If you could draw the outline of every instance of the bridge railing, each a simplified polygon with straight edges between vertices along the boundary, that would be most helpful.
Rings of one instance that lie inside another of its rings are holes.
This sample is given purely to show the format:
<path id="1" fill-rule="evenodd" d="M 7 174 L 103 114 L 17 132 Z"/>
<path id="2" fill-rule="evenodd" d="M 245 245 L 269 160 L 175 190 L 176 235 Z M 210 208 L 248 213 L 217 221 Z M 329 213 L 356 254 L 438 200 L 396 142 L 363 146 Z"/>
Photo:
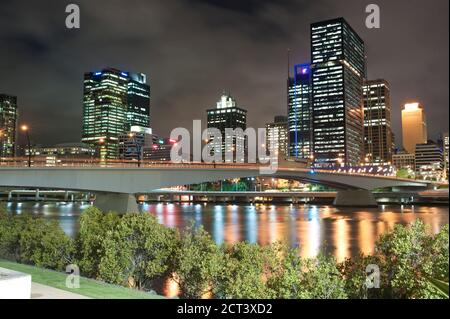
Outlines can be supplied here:
<path id="1" fill-rule="evenodd" d="M 258 170 L 266 165 L 262 165 L 246 163 L 216 163 L 194 162 L 187 162 L 175 163 L 166 161 L 132 160 L 103 160 L 96 158 L 55 158 L 51 156 L 46 157 L 42 156 L 33 156 L 30 165 L 33 168 L 78 168 L 82 167 L 87 168 L 175 168 L 208 169 L 237 169 Z M 278 170 L 297 172 L 309 172 L 312 180 L 314 174 L 320 173 L 325 174 L 331 174 L 341 176 L 356 176 L 377 178 L 394 179 L 399 181 L 418 182 L 424 182 L 429 183 L 429 181 L 416 180 L 401 178 L 394 176 L 387 176 L 357 172 L 346 172 L 336 170 L 314 169 L 306 167 L 287 167 L 279 166 Z M 13 158 L 0 158 L 0 168 L 4 167 L 19 168 L 28 168 L 28 157 L 15 157 Z"/>

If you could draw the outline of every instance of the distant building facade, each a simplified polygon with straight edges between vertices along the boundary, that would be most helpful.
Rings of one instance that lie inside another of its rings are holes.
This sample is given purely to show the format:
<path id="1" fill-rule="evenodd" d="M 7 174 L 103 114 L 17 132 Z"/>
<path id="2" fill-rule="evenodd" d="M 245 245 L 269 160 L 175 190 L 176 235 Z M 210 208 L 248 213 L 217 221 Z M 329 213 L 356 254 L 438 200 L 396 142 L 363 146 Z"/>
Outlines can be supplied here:
<path id="1" fill-rule="evenodd" d="M 144 127 L 138 126 L 131 126 L 130 131 L 126 133 L 119 135 L 119 159 L 128 160 L 143 160 L 143 152 L 144 148 L 148 148 L 157 142 L 158 137 L 152 133 L 152 129 Z"/>
<path id="2" fill-rule="evenodd" d="M 409 153 L 415 153 L 416 144 L 422 144 L 427 143 L 427 127 L 425 113 L 422 105 L 417 102 L 405 104 L 402 110 L 401 117 L 402 115 L 402 130 L 403 146 L 405 150 Z"/>
<path id="3" fill-rule="evenodd" d="M 312 154 L 312 94 L 311 75 L 310 64 L 300 64 L 294 66 L 294 75 L 288 79 L 288 154 L 291 157 L 305 159 L 309 159 Z"/>
<path id="4" fill-rule="evenodd" d="M 443 155 L 442 149 L 440 148 L 438 144 L 432 141 L 429 141 L 425 143 L 416 144 L 415 150 L 416 176 L 418 178 L 426 180 L 435 180 L 437 181 L 442 180 L 444 170 Z"/>
<path id="5" fill-rule="evenodd" d="M 311 24 L 311 53 L 312 109 L 313 153 L 315 166 L 324 168 L 335 167 L 343 164 L 347 166 L 359 166 L 363 158 L 364 149 L 363 102 L 363 82 L 365 78 L 365 51 L 364 42 L 343 18 L 339 18 Z"/>
<path id="6" fill-rule="evenodd" d="M 266 139 L 267 145 L 269 150 L 273 150 L 277 151 L 279 156 L 286 156 L 288 153 L 288 131 L 287 116 L 277 116 L 274 118 L 274 122 L 266 124 Z"/>
<path id="7" fill-rule="evenodd" d="M 238 107 L 234 98 L 228 94 L 224 92 L 221 96 L 219 101 L 216 104 L 216 108 L 210 109 L 207 110 L 207 128 L 215 128 L 221 131 L 222 137 L 222 144 L 212 145 L 214 148 L 222 150 L 222 157 L 225 161 L 225 152 L 245 154 L 246 150 L 245 142 L 245 138 L 239 138 L 239 140 L 235 138 L 232 139 L 233 143 L 227 147 L 226 140 L 232 138 L 231 136 L 227 136 L 225 130 L 226 128 L 233 129 L 241 128 L 244 132 L 246 128 L 247 111 L 240 107 Z M 213 140 L 209 143 L 219 143 Z"/>
<path id="8" fill-rule="evenodd" d="M 119 159 L 119 136 L 129 131 L 132 126 L 150 127 L 150 88 L 146 82 L 146 76 L 141 73 L 134 73 L 126 72 L 111 68 L 107 68 L 100 71 L 85 73 L 84 78 L 83 126 L 83 130 L 82 141 L 100 150 L 100 159 Z"/>
<path id="9" fill-rule="evenodd" d="M 10 95 L 0 94 L 0 157 L 12 157 L 16 156 L 17 142 L 17 138 L 18 130 L 17 132 L 18 122 L 18 114 L 17 97 Z"/>
<path id="10" fill-rule="evenodd" d="M 363 88 L 364 100 L 364 148 L 365 154 L 364 159 L 366 164 L 377 165 L 388 165 L 392 164 L 393 146 L 393 138 L 391 122 L 391 113 L 390 90 L 388 82 L 382 79 L 365 81 Z"/>
<path id="11" fill-rule="evenodd" d="M 69 165 L 73 162 L 92 162 L 96 157 L 96 150 L 87 144 L 81 143 L 63 143 L 50 146 L 43 146 L 39 145 L 31 146 L 31 153 L 33 160 L 44 163 L 48 166 L 61 165 Z M 25 148 L 24 152 L 27 157 L 28 155 L 28 150 L 29 149 Z"/>
<path id="12" fill-rule="evenodd" d="M 171 152 L 173 145 L 177 142 L 169 138 L 158 138 L 151 146 L 147 147 L 147 146 L 143 148 L 143 156 L 144 160 L 152 162 L 171 162 Z"/>

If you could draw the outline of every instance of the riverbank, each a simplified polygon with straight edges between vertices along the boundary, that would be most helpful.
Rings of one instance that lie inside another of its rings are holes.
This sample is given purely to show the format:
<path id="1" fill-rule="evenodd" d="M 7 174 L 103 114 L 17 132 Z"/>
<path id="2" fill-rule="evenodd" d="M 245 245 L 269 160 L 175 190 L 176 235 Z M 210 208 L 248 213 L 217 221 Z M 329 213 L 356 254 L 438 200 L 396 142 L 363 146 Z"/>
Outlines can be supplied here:
<path id="1" fill-rule="evenodd" d="M 2 259 L 0 259 L 0 267 L 32 275 L 32 282 L 43 286 L 36 286 L 40 289 L 34 294 L 45 294 L 46 292 L 45 286 L 51 287 L 60 290 L 90 298 L 99 299 L 162 299 L 165 297 L 158 295 L 109 284 L 91 279 L 90 278 L 80 277 L 80 288 L 68 288 L 66 285 L 67 274 L 34 266 L 22 264 Z M 47 290 L 47 294 L 54 296 L 57 296 L 57 292 Z M 59 295 L 64 298 L 63 294 Z"/>

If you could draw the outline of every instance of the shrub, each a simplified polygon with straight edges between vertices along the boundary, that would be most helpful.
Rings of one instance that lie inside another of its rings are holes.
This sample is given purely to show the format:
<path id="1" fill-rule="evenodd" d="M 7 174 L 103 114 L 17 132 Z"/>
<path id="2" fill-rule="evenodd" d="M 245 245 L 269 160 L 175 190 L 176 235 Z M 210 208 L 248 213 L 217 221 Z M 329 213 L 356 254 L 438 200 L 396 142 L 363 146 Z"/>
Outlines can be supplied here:
<path id="1" fill-rule="evenodd" d="M 122 217 L 114 229 L 107 232 L 106 236 L 102 244 L 102 250 L 104 253 L 99 265 L 99 277 L 104 280 L 118 284 L 127 284 L 132 287 L 136 287 L 140 289 L 149 289 L 153 279 L 161 277 L 168 273 L 169 265 L 176 243 L 176 231 L 159 224 L 154 216 L 147 214 L 127 214 Z"/>
<path id="2" fill-rule="evenodd" d="M 216 282 L 222 268 L 223 256 L 221 250 L 215 243 L 207 232 L 201 227 L 196 228 L 192 225 L 181 233 L 180 239 L 176 247 L 172 265 L 172 276 L 174 281 L 178 283 L 181 293 L 181 297 L 188 298 L 201 298 L 207 296 L 211 296 L 213 292 L 213 283 Z"/>
<path id="3" fill-rule="evenodd" d="M 78 265 L 80 268 L 81 273 L 89 277 L 96 278 L 99 276 L 99 264 L 105 253 L 103 245 L 103 240 L 107 237 L 108 232 L 112 231 L 119 221 L 119 215 L 112 213 L 105 214 L 96 207 L 90 207 L 83 212 L 80 217 L 80 230 L 77 239 L 77 251 Z"/>

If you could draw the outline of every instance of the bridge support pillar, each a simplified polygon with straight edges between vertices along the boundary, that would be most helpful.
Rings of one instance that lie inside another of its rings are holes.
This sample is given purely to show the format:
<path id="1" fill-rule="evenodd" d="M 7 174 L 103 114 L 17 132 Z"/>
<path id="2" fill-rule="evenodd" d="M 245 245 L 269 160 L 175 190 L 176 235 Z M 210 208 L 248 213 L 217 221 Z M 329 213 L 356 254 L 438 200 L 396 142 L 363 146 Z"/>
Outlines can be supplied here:
<path id="1" fill-rule="evenodd" d="M 334 206 L 349 207 L 377 207 L 378 205 L 372 192 L 368 190 L 339 190 L 337 193 L 333 203 Z"/>
<path id="2" fill-rule="evenodd" d="M 96 193 L 96 197 L 94 203 L 94 205 L 104 212 L 112 211 L 120 214 L 131 213 L 135 213 L 140 211 L 137 204 L 136 198 L 134 194 L 117 193 L 106 193 L 100 192 L 102 193 Z"/>

